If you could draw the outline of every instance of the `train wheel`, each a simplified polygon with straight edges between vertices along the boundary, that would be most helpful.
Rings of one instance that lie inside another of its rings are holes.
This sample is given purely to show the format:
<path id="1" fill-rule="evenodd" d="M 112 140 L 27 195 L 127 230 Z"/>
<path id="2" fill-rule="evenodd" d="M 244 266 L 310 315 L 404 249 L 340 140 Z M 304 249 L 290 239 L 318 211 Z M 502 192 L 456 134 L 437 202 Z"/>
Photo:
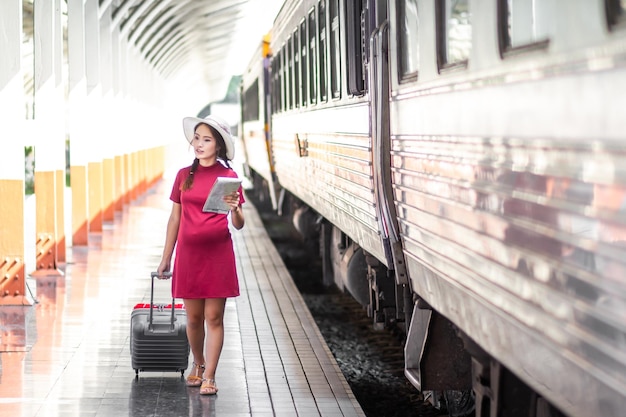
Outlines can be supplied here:
<path id="1" fill-rule="evenodd" d="M 536 413 L 535 417 L 566 417 L 565 415 L 555 408 L 543 398 L 539 397 L 536 402 L 536 408 L 535 406 Z"/>
<path id="2" fill-rule="evenodd" d="M 432 405 L 443 413 L 445 413 L 450 417 L 471 417 L 475 416 L 475 397 L 472 390 L 448 390 L 444 391 L 426 391 L 423 393 L 426 400 Z M 489 417 L 488 415 L 481 417 Z"/>
<path id="3" fill-rule="evenodd" d="M 320 243 L 319 251 L 322 259 L 322 279 L 325 287 L 331 287 L 334 283 L 334 273 L 331 255 L 331 235 L 334 226 L 330 223 L 325 221 L 321 224 L 319 244 Z"/>
<path id="4" fill-rule="evenodd" d="M 562 413 L 500 363 L 490 358 L 479 358 L 473 357 L 474 391 L 476 395 L 476 417 L 489 417 L 493 415 L 505 417 L 566 417 Z"/>
<path id="5" fill-rule="evenodd" d="M 267 207 L 271 207 L 271 202 L 269 194 L 269 190 L 267 181 L 259 175 L 253 172 L 252 181 L 253 187 L 250 191 L 254 196 L 258 202 L 258 204 L 262 206 L 261 208 Z"/>
<path id="6" fill-rule="evenodd" d="M 460 391 L 456 390 L 448 390 L 443 392 L 443 394 L 445 401 L 445 406 L 450 417 L 465 417 L 474 416 L 475 408 L 475 397 L 472 390 L 464 390 Z"/>

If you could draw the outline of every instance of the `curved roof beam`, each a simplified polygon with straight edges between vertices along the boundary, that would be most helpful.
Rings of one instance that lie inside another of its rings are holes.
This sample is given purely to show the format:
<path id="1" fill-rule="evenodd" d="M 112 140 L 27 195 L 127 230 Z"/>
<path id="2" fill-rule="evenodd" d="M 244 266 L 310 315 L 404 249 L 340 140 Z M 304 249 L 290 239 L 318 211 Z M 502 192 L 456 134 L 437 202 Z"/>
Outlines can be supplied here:
<path id="1" fill-rule="evenodd" d="M 161 7 L 166 1 L 161 1 L 155 6 L 154 2 L 144 1 L 140 6 L 136 8 L 129 14 L 128 18 L 122 21 L 122 16 L 118 20 L 116 15 L 114 22 L 116 24 L 121 21 L 119 25 L 121 33 L 125 36 L 129 29 L 132 28 L 139 19 L 143 19 L 144 21 L 150 17 L 149 13 L 146 17 L 145 12 L 150 11 L 153 9 Z"/>
<path id="2" fill-rule="evenodd" d="M 172 17 L 167 23 L 160 27 L 156 33 L 146 37 L 146 43 L 141 48 L 147 59 L 152 60 L 153 51 L 163 49 L 158 47 L 160 43 L 167 42 L 167 39 L 171 37 L 171 32 L 175 27 L 180 26 L 186 28 L 185 32 L 197 31 L 198 27 L 189 23 L 202 18 L 196 14 L 198 8 L 192 8 L 190 9 L 185 9 L 185 12 L 179 14 L 167 12 L 167 15 Z"/>
<path id="3" fill-rule="evenodd" d="M 181 33 L 185 34 L 186 40 L 198 40 L 202 35 L 203 30 L 197 30 L 203 26 L 199 24 L 204 20 L 205 16 L 195 16 L 192 18 L 188 19 L 178 32 L 171 31 L 165 34 L 155 45 L 151 50 L 146 53 L 146 58 L 156 66 L 162 58 L 162 55 L 167 53 L 170 49 L 169 45 L 172 43 L 172 39 L 176 34 Z M 206 32 L 215 33 L 217 28 L 222 27 L 226 29 L 219 33 L 228 34 L 232 26 L 232 21 L 228 16 L 221 18 L 218 24 L 214 18 L 212 21 L 212 25 L 206 29 Z M 203 47 L 200 43 L 199 47 Z"/>
<path id="4" fill-rule="evenodd" d="M 196 8 L 192 8 L 182 15 L 175 15 L 177 21 L 190 29 L 185 32 L 202 30 L 203 27 L 207 32 L 212 32 L 216 26 L 215 19 L 221 16 L 229 20 L 232 30 L 232 21 L 236 20 L 241 11 L 240 7 L 249 1 L 245 0 L 233 4 L 229 1 L 218 2 L 213 4 L 209 7 L 206 5 L 199 4 Z M 219 7 L 220 4 L 229 4 L 225 7 Z M 228 33 L 233 33 L 231 29 Z M 199 12 L 196 14 L 192 13 Z"/>
<path id="5" fill-rule="evenodd" d="M 160 59 L 161 55 L 170 48 L 174 37 L 178 38 L 181 34 L 185 44 L 190 40 L 197 39 L 200 35 L 197 34 L 193 28 L 186 27 L 182 27 L 178 26 L 167 33 L 157 42 L 155 44 L 153 48 L 145 53 L 146 59 L 154 64 L 156 62 Z"/>
<path id="6" fill-rule="evenodd" d="M 146 18 L 133 30 L 128 29 L 129 33 L 128 39 L 131 44 L 139 45 L 139 43 L 145 36 L 150 37 L 151 33 L 158 30 L 170 16 L 178 12 L 185 4 L 181 2 L 174 2 L 174 5 L 163 1 L 159 6 L 154 8 Z M 166 9 L 168 9 L 162 13 L 161 12 Z"/>
<path id="7" fill-rule="evenodd" d="M 160 40 L 176 26 L 180 24 L 178 20 L 171 18 L 171 14 L 176 14 L 177 10 L 172 10 L 167 12 L 159 19 L 160 25 L 154 25 L 154 29 L 149 29 L 148 33 L 142 36 L 143 39 L 136 44 L 139 49 L 147 55 L 147 51 L 151 51 Z"/>
<path id="8" fill-rule="evenodd" d="M 174 53 L 180 54 L 183 52 L 190 54 L 200 36 L 200 35 L 191 36 L 178 32 L 166 43 L 162 44 L 157 57 L 150 61 L 154 66 L 155 68 L 159 69 L 160 62 L 168 56 Z"/>
<path id="9" fill-rule="evenodd" d="M 162 48 L 159 52 L 159 56 L 154 58 L 151 62 L 157 70 L 165 74 L 167 68 L 172 60 L 186 55 L 190 56 L 195 53 L 198 57 L 204 57 L 207 55 L 206 51 L 210 51 L 212 65 L 226 58 L 220 51 L 229 47 L 232 40 L 223 36 L 218 36 L 209 39 L 203 38 L 201 33 L 195 33 L 191 35 L 184 36 L 178 31 Z M 190 60 L 179 59 L 178 61 L 184 64 Z M 202 49 L 198 50 L 199 45 Z"/>
<path id="10" fill-rule="evenodd" d="M 131 7 L 137 3 L 142 4 L 137 0 L 125 0 L 116 8 L 112 9 L 112 27 L 118 27 L 122 18 L 124 17 Z"/>
<path id="11" fill-rule="evenodd" d="M 182 23 L 186 24 L 188 20 L 205 17 L 212 17 L 228 11 L 234 7 L 240 7 L 249 1 L 245 0 L 225 7 L 216 7 L 215 3 L 209 7 L 205 4 L 201 4 L 195 3 L 195 7 L 185 7 L 183 13 L 174 13 L 178 10 L 181 9 L 183 5 L 187 5 L 187 3 L 182 4 L 178 1 L 171 1 L 167 4 L 174 4 L 171 9 L 167 11 L 164 15 L 159 18 L 159 23 L 161 23 L 169 17 L 173 18 L 168 23 L 169 28 L 177 23 Z M 159 39 L 158 34 L 164 31 L 156 22 L 151 22 L 145 34 L 140 36 L 147 39 L 146 43 L 155 43 L 154 38 Z M 207 30 L 212 29 L 209 23 Z"/>
<path id="12" fill-rule="evenodd" d="M 98 18 L 101 19 L 104 14 L 109 7 L 111 7 L 112 3 L 112 0 L 104 0 L 100 2 L 98 9 Z"/>
<path id="13" fill-rule="evenodd" d="M 173 51 L 172 54 L 167 55 L 156 67 L 165 75 L 172 75 L 177 70 L 187 63 L 182 59 L 178 59 L 183 53 L 192 52 L 187 50 L 183 51 L 182 49 Z M 214 40 L 210 47 L 213 55 L 223 56 L 220 51 L 228 49 L 230 45 L 230 39 L 220 38 Z M 225 57 L 221 59 L 214 58 L 212 62 L 214 64 L 223 61 Z M 188 49 L 194 47 L 190 45 Z"/>

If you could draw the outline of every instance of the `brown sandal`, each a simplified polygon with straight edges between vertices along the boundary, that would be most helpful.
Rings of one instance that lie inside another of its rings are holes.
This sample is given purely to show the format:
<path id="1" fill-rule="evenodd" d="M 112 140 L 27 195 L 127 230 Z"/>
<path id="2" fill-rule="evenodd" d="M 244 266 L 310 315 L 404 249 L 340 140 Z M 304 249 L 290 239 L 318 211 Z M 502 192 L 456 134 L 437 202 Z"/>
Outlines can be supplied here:
<path id="1" fill-rule="evenodd" d="M 194 361 L 192 371 L 186 380 L 186 385 L 189 387 L 198 387 L 202 385 L 203 381 L 202 375 L 205 368 L 205 364 L 197 365 Z"/>
<path id="2" fill-rule="evenodd" d="M 215 379 L 203 379 L 202 382 L 200 389 L 200 394 L 203 395 L 213 395 L 217 394 L 218 390 L 217 385 L 216 387 Z"/>

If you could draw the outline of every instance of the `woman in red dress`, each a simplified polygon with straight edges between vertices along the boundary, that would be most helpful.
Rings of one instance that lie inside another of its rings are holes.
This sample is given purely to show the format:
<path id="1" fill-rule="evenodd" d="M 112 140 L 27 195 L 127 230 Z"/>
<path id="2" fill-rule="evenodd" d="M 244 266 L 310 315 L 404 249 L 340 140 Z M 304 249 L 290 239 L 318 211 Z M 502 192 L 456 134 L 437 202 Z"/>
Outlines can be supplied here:
<path id="1" fill-rule="evenodd" d="M 228 124 L 215 116 L 208 116 L 204 119 L 189 117 L 182 120 L 185 135 L 195 152 L 195 158 L 191 166 L 180 169 L 174 182 L 170 197 L 173 204 L 167 227 L 166 238 L 161 262 L 157 270 L 159 276 L 170 270 L 173 252 L 176 247 L 172 276 L 172 297 L 183 299 L 187 314 L 187 334 L 194 360 L 192 369 L 186 381 L 188 386 L 200 386 L 200 393 L 206 395 L 216 394 L 218 390 L 215 381 L 215 374 L 224 339 L 223 316 L 227 297 L 239 296 L 239 290 L 233 245 L 229 228 L 228 214 L 203 211 L 203 206 L 217 177 L 238 177 L 228 162 L 234 158 L 234 145 Z M 232 225 L 237 231 L 245 225 L 241 205 L 245 200 L 240 186 L 238 191 L 225 195 L 223 199 L 229 207 Z"/>

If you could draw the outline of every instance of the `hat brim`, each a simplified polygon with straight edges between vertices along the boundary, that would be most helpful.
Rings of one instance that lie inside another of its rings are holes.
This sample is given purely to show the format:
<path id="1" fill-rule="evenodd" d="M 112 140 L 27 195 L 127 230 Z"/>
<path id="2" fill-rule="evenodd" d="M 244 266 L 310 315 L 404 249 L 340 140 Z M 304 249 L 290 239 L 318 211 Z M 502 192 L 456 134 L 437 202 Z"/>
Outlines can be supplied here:
<path id="1" fill-rule="evenodd" d="M 219 125 L 221 124 L 211 116 L 207 116 L 206 118 L 186 117 L 183 120 L 183 128 L 184 134 L 188 142 L 191 143 L 194 137 L 196 126 L 201 123 L 209 125 L 219 132 L 223 139 L 226 147 L 226 156 L 228 160 L 232 160 L 234 157 L 234 144 L 231 134 Z"/>

